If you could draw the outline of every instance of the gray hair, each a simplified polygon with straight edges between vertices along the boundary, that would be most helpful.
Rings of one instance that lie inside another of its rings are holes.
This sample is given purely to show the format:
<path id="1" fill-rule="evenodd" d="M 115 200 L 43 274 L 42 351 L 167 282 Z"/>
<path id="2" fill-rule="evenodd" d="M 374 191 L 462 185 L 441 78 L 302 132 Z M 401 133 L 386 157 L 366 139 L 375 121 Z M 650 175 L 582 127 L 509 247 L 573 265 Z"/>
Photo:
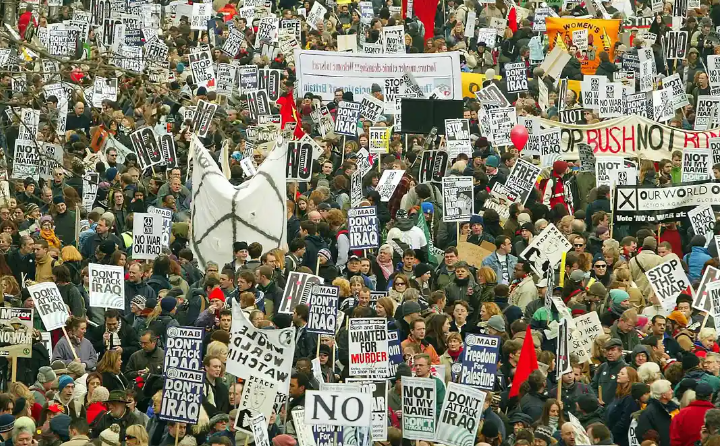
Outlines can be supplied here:
<path id="1" fill-rule="evenodd" d="M 646 384 L 650 384 L 662 378 L 659 365 L 657 363 L 648 361 L 640 366 L 637 370 L 638 376 L 641 382 Z"/>
<path id="2" fill-rule="evenodd" d="M 672 389 L 670 381 L 662 379 L 655 381 L 650 385 L 651 393 L 651 398 L 656 399 L 661 399 L 662 394 Z"/>
<path id="3" fill-rule="evenodd" d="M 419 290 L 418 290 L 414 288 L 407 288 L 403 293 L 403 300 L 406 301 L 416 301 L 416 303 L 419 299 L 420 294 Z"/>
<path id="4" fill-rule="evenodd" d="M 539 219 L 535 222 L 535 226 L 536 232 L 540 232 L 540 231 L 544 224 L 546 226 L 550 223 L 545 219 Z"/>
<path id="5" fill-rule="evenodd" d="M 20 434 L 27 433 L 32 437 L 33 437 L 34 433 L 31 429 L 26 426 L 21 426 L 19 427 L 15 427 L 12 432 L 12 439 L 16 444 L 18 438 Z"/>

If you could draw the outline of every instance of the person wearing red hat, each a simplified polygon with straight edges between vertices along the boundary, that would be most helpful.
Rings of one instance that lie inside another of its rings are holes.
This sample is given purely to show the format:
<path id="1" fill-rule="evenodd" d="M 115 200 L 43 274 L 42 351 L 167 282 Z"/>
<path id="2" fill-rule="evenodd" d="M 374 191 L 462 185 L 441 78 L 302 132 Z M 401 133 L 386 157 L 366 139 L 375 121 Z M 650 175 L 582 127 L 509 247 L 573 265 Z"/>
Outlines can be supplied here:
<path id="1" fill-rule="evenodd" d="M 557 204 L 562 204 L 571 215 L 573 212 L 572 206 L 568 204 L 566 197 L 566 193 L 564 181 L 564 177 L 568 168 L 568 163 L 562 160 L 558 160 L 553 163 L 553 166 L 551 176 L 544 184 L 543 193 L 543 204 L 547 206 L 552 210 Z"/>

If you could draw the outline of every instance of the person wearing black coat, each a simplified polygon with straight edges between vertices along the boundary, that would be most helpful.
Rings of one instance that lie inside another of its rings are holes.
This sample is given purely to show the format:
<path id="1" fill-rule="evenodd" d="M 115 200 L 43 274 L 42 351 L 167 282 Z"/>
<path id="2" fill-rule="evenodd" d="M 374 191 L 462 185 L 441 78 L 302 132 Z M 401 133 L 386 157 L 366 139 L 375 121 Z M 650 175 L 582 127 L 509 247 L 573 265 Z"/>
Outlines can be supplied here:
<path id="1" fill-rule="evenodd" d="M 607 341 L 605 345 L 607 361 L 600 365 L 596 371 L 590 386 L 597 395 L 598 393 L 598 389 L 602 388 L 602 395 L 598 395 L 599 399 L 605 404 L 608 405 L 614 400 L 617 387 L 616 377 L 620 370 L 627 365 L 622 358 L 622 351 L 623 347 L 622 342 L 618 339 L 614 338 Z"/>
<path id="2" fill-rule="evenodd" d="M 614 63 L 610 62 L 609 56 L 605 51 L 599 52 L 599 57 L 601 62 L 596 70 L 595 75 L 601 76 L 602 74 L 608 78 L 609 82 L 613 82 L 613 73 L 619 70 L 617 66 Z"/>
<path id="3" fill-rule="evenodd" d="M 526 391 L 520 400 L 519 405 L 520 411 L 531 417 L 534 422 L 541 418 L 544 406 L 548 396 L 544 394 L 546 387 L 546 379 L 542 372 L 536 369 L 530 375 L 527 381 L 522 384 L 520 392 Z"/>
<path id="4" fill-rule="evenodd" d="M 224 384 L 220 378 L 223 367 L 220 358 L 213 356 L 206 356 L 204 360 L 206 375 L 204 386 L 204 396 L 202 405 L 210 419 L 218 413 L 226 413 L 230 412 L 229 393 L 228 387 Z"/>
<path id="5" fill-rule="evenodd" d="M 619 446 L 629 446 L 628 434 L 633 413 L 641 410 L 641 403 L 643 403 L 650 391 L 650 387 L 644 383 L 633 383 L 631 389 L 631 394 L 626 396 L 615 402 L 608 409 L 606 417 L 607 419 L 607 426 L 610 427 L 613 437 Z"/>
<path id="6" fill-rule="evenodd" d="M 583 80 L 583 74 L 582 74 L 580 61 L 573 55 L 568 62 L 563 69 L 560 78 L 567 78 L 571 80 Z"/>
<path id="7" fill-rule="evenodd" d="M 653 430 L 658 433 L 660 440 L 660 446 L 670 446 L 670 427 L 673 412 L 679 411 L 679 406 L 672 401 L 673 391 L 670 382 L 665 380 L 654 381 L 651 388 L 652 390 L 651 396 L 654 396 L 648 402 L 647 406 L 640 414 L 636 431 L 636 435 L 638 439 L 642 439 L 648 430 Z"/>
<path id="8" fill-rule="evenodd" d="M 366 196 L 371 202 L 371 206 L 377 206 L 377 214 L 380 225 L 380 227 L 385 227 L 386 224 L 391 220 L 391 216 L 386 203 L 382 202 L 379 192 L 373 190 L 368 192 Z"/>
<path id="9" fill-rule="evenodd" d="M 304 237 L 306 250 L 303 256 L 303 260 L 301 265 L 309 268 L 314 272 L 317 267 L 318 252 L 323 248 L 327 249 L 329 247 L 318 233 L 318 225 L 311 221 L 302 221 L 300 234 Z"/>

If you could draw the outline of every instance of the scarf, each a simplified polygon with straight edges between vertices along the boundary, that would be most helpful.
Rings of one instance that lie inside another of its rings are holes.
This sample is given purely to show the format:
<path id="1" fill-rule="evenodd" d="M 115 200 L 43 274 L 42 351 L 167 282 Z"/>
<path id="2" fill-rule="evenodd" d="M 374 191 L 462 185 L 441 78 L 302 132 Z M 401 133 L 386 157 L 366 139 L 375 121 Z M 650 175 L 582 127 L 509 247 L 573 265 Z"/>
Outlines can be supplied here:
<path id="1" fill-rule="evenodd" d="M 61 242 L 57 237 L 52 229 L 49 230 L 41 229 L 40 234 L 41 238 L 47 241 L 50 246 L 59 249 L 61 246 Z"/>
<path id="2" fill-rule="evenodd" d="M 452 358 L 453 362 L 457 362 L 458 359 L 463 352 L 463 346 L 461 346 L 458 350 L 454 352 L 448 349 L 447 351 L 449 356 Z"/>
<path id="3" fill-rule="evenodd" d="M 392 259 L 385 263 L 384 264 L 380 262 L 379 257 L 377 260 L 378 265 L 382 268 L 381 269 L 383 274 L 386 279 L 390 278 L 389 277 L 393 272 L 393 264 Z"/>

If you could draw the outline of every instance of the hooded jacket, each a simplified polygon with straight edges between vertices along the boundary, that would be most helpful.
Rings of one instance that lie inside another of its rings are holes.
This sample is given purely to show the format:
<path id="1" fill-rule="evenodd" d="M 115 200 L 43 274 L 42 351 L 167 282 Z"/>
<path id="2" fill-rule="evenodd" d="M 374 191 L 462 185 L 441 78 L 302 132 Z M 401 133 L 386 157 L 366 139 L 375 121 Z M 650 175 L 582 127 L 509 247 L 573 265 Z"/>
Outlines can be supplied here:
<path id="1" fill-rule="evenodd" d="M 303 257 L 302 265 L 307 267 L 314 271 L 317 266 L 317 258 L 319 250 L 328 247 L 324 240 L 318 235 L 308 235 L 305 239 L 306 251 Z"/>
<path id="2" fill-rule="evenodd" d="M 631 419 L 631 415 L 641 409 L 640 404 L 630 395 L 628 395 L 610 405 L 608 409 L 606 425 L 610 428 L 614 439 L 619 446 L 629 446 L 628 441 L 628 435 Z"/>

